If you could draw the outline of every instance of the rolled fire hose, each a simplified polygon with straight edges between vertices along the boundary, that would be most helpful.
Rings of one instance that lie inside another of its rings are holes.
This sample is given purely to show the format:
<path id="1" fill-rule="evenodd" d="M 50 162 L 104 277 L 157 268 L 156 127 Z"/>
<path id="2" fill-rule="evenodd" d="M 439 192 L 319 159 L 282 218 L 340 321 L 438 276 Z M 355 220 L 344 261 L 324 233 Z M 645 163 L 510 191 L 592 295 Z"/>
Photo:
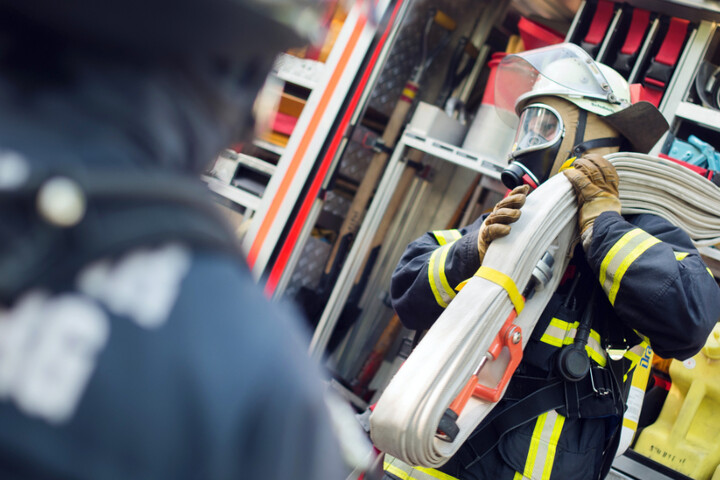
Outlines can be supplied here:
<path id="1" fill-rule="evenodd" d="M 473 276 L 455 297 L 395 375 L 378 401 L 370 418 L 372 440 L 377 448 L 409 464 L 434 468 L 441 466 L 452 456 L 496 404 L 472 396 L 457 420 L 459 432 L 451 442 L 435 436 L 443 415 L 477 367 L 513 308 L 513 304 L 505 287 L 486 278 Z M 568 263 L 577 234 L 577 203 L 572 187 L 564 175 L 555 175 L 528 196 L 520 217 L 508 236 L 492 241 L 482 266 L 508 275 L 521 293 L 530 280 L 532 271 L 546 252 L 551 251 L 555 260 L 552 278 L 528 300 L 514 322 L 522 331 L 522 347 L 526 344 L 539 317 L 556 288 Z M 606 157 L 614 164 L 620 177 L 620 195 L 623 214 L 654 213 L 686 231 L 697 246 L 720 244 L 720 189 L 705 178 L 673 162 L 642 154 L 618 153 Z M 480 371 L 480 382 L 495 386 L 509 360 L 501 355 L 494 361 L 488 362 Z"/>

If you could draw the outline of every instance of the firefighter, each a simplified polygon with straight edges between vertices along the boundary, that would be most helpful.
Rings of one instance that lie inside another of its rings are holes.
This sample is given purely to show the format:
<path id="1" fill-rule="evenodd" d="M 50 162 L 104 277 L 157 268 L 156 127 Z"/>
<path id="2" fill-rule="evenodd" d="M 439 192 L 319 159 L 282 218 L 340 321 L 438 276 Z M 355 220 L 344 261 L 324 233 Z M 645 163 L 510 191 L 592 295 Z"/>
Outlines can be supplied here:
<path id="1" fill-rule="evenodd" d="M 453 457 L 440 470 L 416 469 L 394 460 L 386 465 L 386 478 L 511 480 L 518 479 L 597 479 L 605 477 L 617 450 L 628 388 L 639 359 L 653 350 L 662 357 L 687 359 L 700 350 L 720 315 L 720 290 L 686 233 L 655 214 L 621 216 L 617 172 L 603 156 L 624 147 L 647 153 L 668 126 L 660 113 L 649 103 L 630 104 L 628 83 L 616 72 L 593 61 L 582 49 L 568 43 L 506 57 L 498 68 L 496 102 L 500 109 L 510 107 L 520 117 L 509 165 L 501 177 L 512 191 L 489 214 L 458 230 L 429 232 L 408 246 L 394 272 L 391 285 L 392 303 L 405 326 L 419 330 L 428 329 L 455 295 L 452 287 L 473 276 L 481 264 L 490 242 L 507 234 L 520 215 L 527 193 L 561 170 L 575 189 L 579 208 L 578 224 L 581 237 L 563 279 L 540 318 L 505 395 Z M 551 391 L 565 399 L 559 408 L 542 408 Z M 574 339 L 577 331 L 589 327 L 587 346 Z M 625 355 L 609 357 L 609 349 Z M 524 399 L 541 390 L 530 402 Z"/>
<path id="2" fill-rule="evenodd" d="M 0 393 L 0 479 L 340 479 L 347 473 L 326 411 L 320 374 L 307 356 L 307 332 L 302 330 L 296 313 L 265 300 L 236 249 L 233 237 L 197 177 L 222 149 L 252 133 L 251 107 L 277 53 L 308 42 L 290 23 L 322 14 L 310 1 L 212 0 L 181 2 L 158 0 L 113 0 L 98 2 L 0 1 Z"/>

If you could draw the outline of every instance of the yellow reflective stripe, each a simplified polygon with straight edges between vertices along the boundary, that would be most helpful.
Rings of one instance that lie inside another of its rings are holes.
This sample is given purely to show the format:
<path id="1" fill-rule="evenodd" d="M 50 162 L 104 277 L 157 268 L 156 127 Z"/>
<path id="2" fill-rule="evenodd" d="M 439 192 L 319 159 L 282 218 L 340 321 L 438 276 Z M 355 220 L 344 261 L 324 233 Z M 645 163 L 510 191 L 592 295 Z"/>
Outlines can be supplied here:
<path id="1" fill-rule="evenodd" d="M 540 340 L 542 342 L 558 348 L 573 343 L 580 322 L 576 322 L 572 324 L 553 317 Z M 587 345 L 586 350 L 590 358 L 595 361 L 599 366 L 606 366 L 606 356 L 604 350 L 601 345 L 601 337 L 597 331 L 591 330 Z"/>
<path id="2" fill-rule="evenodd" d="M 707 267 L 706 268 L 707 272 L 714 278 L 714 275 L 712 271 Z"/>
<path id="3" fill-rule="evenodd" d="M 538 451 L 538 448 L 547 416 L 546 412 L 537 418 L 535 426 L 532 435 L 525 466 L 523 473 L 523 476 L 532 477 L 533 470 Z"/>
<path id="4" fill-rule="evenodd" d="M 606 291 L 605 286 L 608 266 L 617 254 L 625 245 L 643 232 L 639 229 L 633 229 L 618 240 L 610 249 L 603 260 L 600 267 L 599 278 L 600 283 Z"/>
<path id="5" fill-rule="evenodd" d="M 453 477 L 442 472 L 441 471 L 423 467 L 415 467 L 415 470 L 426 474 L 433 478 L 441 480 L 457 480 L 456 477 Z"/>
<path id="6" fill-rule="evenodd" d="M 608 296 L 609 301 L 614 305 L 621 281 L 625 273 L 632 263 L 650 247 L 661 241 L 640 229 L 634 229 L 624 235 L 610 250 L 601 263 L 600 274 L 600 282 Z"/>
<path id="7" fill-rule="evenodd" d="M 384 466 L 384 470 L 387 472 L 392 474 L 397 477 L 401 480 L 406 480 L 409 478 L 408 473 L 393 465 L 386 463 L 385 462 Z"/>
<path id="8" fill-rule="evenodd" d="M 558 440 L 561 434 L 565 418 L 561 415 L 557 414 L 557 418 L 554 425 L 550 439 L 547 456 L 545 462 L 545 466 L 543 471 L 542 480 L 549 480 L 552 470 L 556 453 Z"/>
<path id="9" fill-rule="evenodd" d="M 599 366 L 604 367 L 606 366 L 606 358 L 604 354 L 600 354 L 595 350 L 594 346 L 590 346 L 590 341 L 586 346 L 586 350 L 590 358 L 596 362 Z"/>
<path id="10" fill-rule="evenodd" d="M 430 480 L 434 479 L 443 480 L 459 480 L 456 478 L 438 470 L 422 467 L 413 467 L 396 458 L 387 455 L 383 465 L 384 471 L 389 473 L 403 480 Z"/>
<path id="11" fill-rule="evenodd" d="M 552 318 L 540 341 L 556 347 L 562 347 L 568 328 L 568 323 L 556 318 Z"/>
<path id="12" fill-rule="evenodd" d="M 592 359 L 601 366 L 604 367 L 606 364 L 606 357 L 605 352 L 601 345 L 601 339 L 599 333 L 596 331 L 591 329 L 587 344 L 586 349 L 591 359 Z"/>
<path id="13" fill-rule="evenodd" d="M 639 361 L 640 357 L 641 356 L 637 353 L 632 351 L 632 350 L 628 350 L 624 353 L 624 357 L 631 361 L 631 365 L 630 369 Z"/>
<path id="14" fill-rule="evenodd" d="M 443 230 L 433 231 L 432 233 L 440 246 L 453 242 L 462 237 L 461 233 L 456 228 L 452 230 Z"/>
<path id="15" fill-rule="evenodd" d="M 523 476 L 534 479 L 549 480 L 553 465 L 558 441 L 561 434 L 564 423 L 564 417 L 552 410 L 539 416 L 536 421 L 529 448 Z"/>
<path id="16" fill-rule="evenodd" d="M 513 480 L 522 480 L 528 477 L 524 477 L 522 473 L 518 472 L 515 472 L 515 474 L 513 478 Z"/>
<path id="17" fill-rule="evenodd" d="M 620 285 L 623 276 L 632 263 L 650 247 L 661 242 L 657 238 L 651 237 L 642 242 L 622 261 L 613 278 L 613 284 L 611 289 L 608 294 L 608 298 L 611 304 L 614 305 Z"/>
<path id="18" fill-rule="evenodd" d="M 431 255 L 428 267 L 429 283 L 436 301 L 444 309 L 455 296 L 455 292 L 450 286 L 445 275 L 445 264 L 448 254 L 453 243 L 450 243 L 436 249 Z"/>
<path id="19" fill-rule="evenodd" d="M 524 306 L 524 300 L 512 278 L 505 274 L 497 270 L 487 267 L 481 266 L 475 274 L 475 276 L 486 279 L 497 284 L 506 290 L 510 299 L 513 304 L 517 314 L 520 314 Z"/>

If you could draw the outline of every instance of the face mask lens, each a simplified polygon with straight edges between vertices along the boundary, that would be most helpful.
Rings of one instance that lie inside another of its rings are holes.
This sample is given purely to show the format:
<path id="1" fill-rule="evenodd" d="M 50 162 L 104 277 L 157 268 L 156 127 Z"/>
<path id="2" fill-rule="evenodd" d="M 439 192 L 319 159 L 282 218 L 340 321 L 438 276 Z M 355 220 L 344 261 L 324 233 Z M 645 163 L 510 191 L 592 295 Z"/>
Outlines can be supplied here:
<path id="1" fill-rule="evenodd" d="M 536 105 L 531 105 L 522 112 L 520 120 L 520 124 L 517 131 L 513 149 L 513 153 L 519 154 L 528 151 L 536 150 L 549 147 L 553 145 L 562 133 L 562 123 L 560 117 L 553 111 L 544 106 Z"/>

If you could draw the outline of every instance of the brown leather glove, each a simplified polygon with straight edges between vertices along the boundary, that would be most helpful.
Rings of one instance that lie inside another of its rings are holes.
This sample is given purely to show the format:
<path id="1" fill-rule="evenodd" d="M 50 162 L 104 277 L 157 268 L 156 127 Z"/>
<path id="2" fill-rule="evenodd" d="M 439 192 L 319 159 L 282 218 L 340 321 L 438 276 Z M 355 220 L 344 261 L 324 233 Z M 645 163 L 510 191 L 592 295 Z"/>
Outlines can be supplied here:
<path id="1" fill-rule="evenodd" d="M 577 160 L 573 164 L 574 168 L 568 169 L 563 172 L 574 188 L 580 209 L 578 219 L 579 228 L 585 245 L 592 233 L 591 228 L 596 218 L 605 211 L 614 211 L 620 214 L 621 208 L 618 191 L 619 178 L 613 165 L 599 154 L 589 154 Z"/>
<path id="2" fill-rule="evenodd" d="M 480 227 L 478 238 L 478 249 L 480 261 L 482 263 L 489 244 L 494 240 L 508 235 L 511 229 L 510 224 L 516 222 L 519 218 L 521 213 L 520 209 L 525 203 L 530 186 L 526 185 L 522 185 L 512 190 L 508 196 L 499 201 Z"/>

